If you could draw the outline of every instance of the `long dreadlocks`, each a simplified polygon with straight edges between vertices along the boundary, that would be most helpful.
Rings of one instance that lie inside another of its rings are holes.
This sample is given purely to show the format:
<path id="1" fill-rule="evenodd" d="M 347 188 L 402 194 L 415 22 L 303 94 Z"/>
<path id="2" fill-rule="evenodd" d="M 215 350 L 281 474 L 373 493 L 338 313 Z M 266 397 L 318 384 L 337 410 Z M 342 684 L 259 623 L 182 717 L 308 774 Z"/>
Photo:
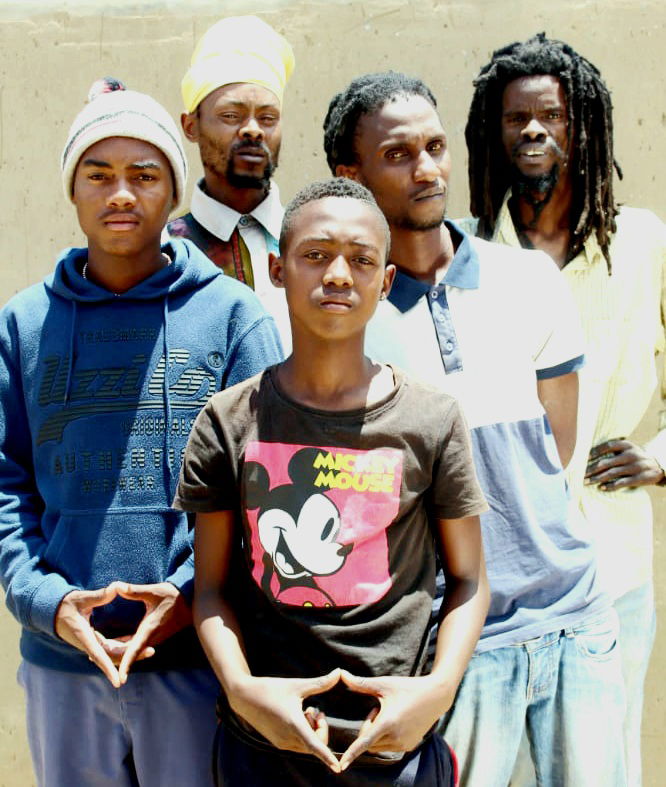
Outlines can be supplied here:
<path id="1" fill-rule="evenodd" d="M 491 237 L 505 195 L 511 184 L 511 168 L 502 145 L 500 127 L 504 89 L 509 82 L 524 76 L 550 75 L 559 79 L 565 93 L 568 115 L 568 142 L 573 148 L 571 171 L 573 194 L 571 225 L 571 238 L 567 262 L 579 253 L 586 239 L 593 230 L 611 272 L 609 251 L 610 237 L 616 229 L 615 217 L 618 212 L 613 195 L 613 166 L 621 179 L 623 173 L 613 157 L 612 105 L 609 92 L 596 68 L 564 42 L 546 38 L 545 33 L 540 33 L 523 43 L 517 42 L 494 52 L 490 63 L 483 67 L 474 83 L 475 89 L 465 131 L 469 155 L 470 208 L 473 215 L 479 218 L 479 234 L 487 239 Z"/>

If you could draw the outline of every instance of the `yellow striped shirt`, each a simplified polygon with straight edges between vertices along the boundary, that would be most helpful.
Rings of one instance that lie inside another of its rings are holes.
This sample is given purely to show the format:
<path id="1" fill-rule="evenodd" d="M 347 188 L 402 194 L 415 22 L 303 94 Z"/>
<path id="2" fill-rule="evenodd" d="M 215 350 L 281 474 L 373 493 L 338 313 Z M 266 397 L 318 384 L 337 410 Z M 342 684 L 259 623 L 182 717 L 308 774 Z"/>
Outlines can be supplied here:
<path id="1" fill-rule="evenodd" d="M 576 451 L 567 471 L 572 497 L 591 528 L 596 541 L 601 579 L 611 595 L 616 598 L 650 580 L 652 573 L 652 507 L 645 487 L 604 492 L 596 486 L 583 486 L 583 478 L 590 448 L 608 439 L 630 436 L 646 412 L 657 382 L 655 355 L 665 348 L 664 323 L 666 307 L 666 227 L 654 214 L 646 210 L 622 207 L 617 218 L 617 228 L 610 245 L 612 276 L 608 275 L 606 262 L 594 234 L 586 239 L 583 250 L 562 269 L 579 308 L 586 342 L 586 364 L 580 373 L 580 394 Z M 496 226 L 493 240 L 507 245 L 521 246 L 505 199 Z M 666 468 L 666 417 L 662 409 L 660 430 L 645 448 Z M 661 389 L 663 406 L 666 401 L 666 365 L 662 354 Z"/>

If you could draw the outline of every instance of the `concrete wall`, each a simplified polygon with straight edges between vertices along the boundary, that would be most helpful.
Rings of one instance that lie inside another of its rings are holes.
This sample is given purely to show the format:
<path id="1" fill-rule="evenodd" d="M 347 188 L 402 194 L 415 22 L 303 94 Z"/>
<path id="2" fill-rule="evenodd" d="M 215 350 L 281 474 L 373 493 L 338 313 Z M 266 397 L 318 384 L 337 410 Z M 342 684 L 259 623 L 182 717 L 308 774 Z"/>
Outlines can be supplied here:
<path id="1" fill-rule="evenodd" d="M 129 2 L 122 0 L 83 2 L 24 0 L 19 3 L 0 2 L 0 192 L 4 197 L 0 214 L 0 303 L 50 271 L 59 248 L 82 242 L 73 211 L 60 192 L 59 157 L 69 124 L 83 104 L 89 85 L 99 76 L 114 75 L 163 102 L 175 116 L 181 111 L 179 85 L 196 39 L 221 14 L 257 12 L 287 36 L 296 50 L 297 67 L 286 97 L 283 153 L 277 177 L 284 198 L 289 198 L 303 183 L 328 174 L 321 148 L 321 126 L 329 98 L 359 73 L 390 68 L 422 76 L 435 91 L 450 139 L 454 163 L 450 215 L 465 214 L 467 203 L 465 147 L 462 135 L 474 77 L 494 48 L 542 30 L 566 40 L 599 66 L 614 94 L 617 156 L 627 174 L 616 190 L 622 202 L 650 208 L 666 218 L 666 197 L 656 178 L 666 154 L 662 72 L 666 7 L 661 0 L 531 1 L 466 0 L 369 0 L 362 2 L 275 0 L 209 2 Z M 22 724 L 22 699 L 14 680 L 17 657 L 17 628 L 4 608 L 0 615 L 0 787 L 26 787 L 32 784 Z M 660 743 L 666 731 L 666 691 L 659 675 L 666 663 L 666 636 L 659 634 L 647 690 L 645 734 L 646 785 L 661 785 L 666 771 L 666 750 Z M 666 508 L 660 499 L 655 533 L 658 604 L 662 611 L 666 602 Z M 653 431 L 656 419 L 654 406 L 644 425 L 645 435 Z M 188 147 L 194 174 L 200 172 L 195 150 Z"/>

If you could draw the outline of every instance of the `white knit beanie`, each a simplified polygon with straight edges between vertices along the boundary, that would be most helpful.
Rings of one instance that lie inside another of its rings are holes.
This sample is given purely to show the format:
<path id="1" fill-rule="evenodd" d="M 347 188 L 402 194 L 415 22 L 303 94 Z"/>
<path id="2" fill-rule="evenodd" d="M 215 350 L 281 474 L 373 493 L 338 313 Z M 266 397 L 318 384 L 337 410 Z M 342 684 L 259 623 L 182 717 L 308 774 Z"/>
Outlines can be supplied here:
<path id="1" fill-rule="evenodd" d="M 182 202 L 187 174 L 187 163 L 178 128 L 169 114 L 160 104 L 148 95 L 126 89 L 118 80 L 107 79 L 94 83 L 89 95 L 89 101 L 72 123 L 62 155 L 61 164 L 64 191 L 67 199 L 72 201 L 73 191 L 73 180 L 76 167 L 83 153 L 97 142 L 112 137 L 127 137 L 146 141 L 161 150 L 170 163 L 174 179 L 176 210 Z M 113 84 L 109 91 L 109 87 L 96 88 L 100 84 Z"/>

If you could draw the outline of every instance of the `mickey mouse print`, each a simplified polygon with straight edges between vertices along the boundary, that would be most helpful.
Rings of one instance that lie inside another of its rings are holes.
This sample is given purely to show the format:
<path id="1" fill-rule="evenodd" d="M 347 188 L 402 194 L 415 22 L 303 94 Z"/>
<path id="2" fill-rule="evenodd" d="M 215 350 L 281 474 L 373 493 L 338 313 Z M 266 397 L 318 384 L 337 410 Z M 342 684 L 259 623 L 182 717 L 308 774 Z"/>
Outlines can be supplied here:
<path id="1" fill-rule="evenodd" d="M 250 441 L 246 447 L 243 471 L 243 503 L 249 531 L 248 547 L 251 551 L 253 579 L 266 595 L 275 602 L 294 606 L 339 607 L 375 603 L 391 589 L 387 529 L 398 513 L 403 467 L 402 451 L 392 448 L 360 450 Z"/>

